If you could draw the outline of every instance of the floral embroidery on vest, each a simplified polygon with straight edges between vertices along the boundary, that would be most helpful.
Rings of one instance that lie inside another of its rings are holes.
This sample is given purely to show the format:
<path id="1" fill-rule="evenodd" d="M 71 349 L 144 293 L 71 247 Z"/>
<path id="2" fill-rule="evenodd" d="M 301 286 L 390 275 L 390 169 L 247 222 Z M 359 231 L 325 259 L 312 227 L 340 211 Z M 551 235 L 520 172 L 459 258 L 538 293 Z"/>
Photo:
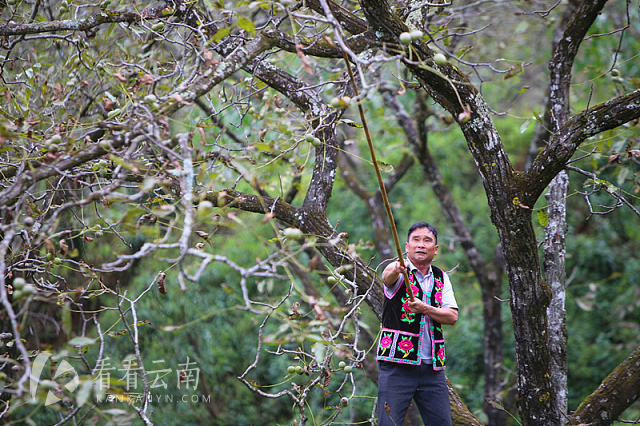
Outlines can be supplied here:
<path id="1" fill-rule="evenodd" d="M 408 302 L 411 300 L 405 287 L 405 292 L 406 296 L 401 299 L 402 304 L 402 308 L 401 321 L 406 322 L 410 324 L 416 320 L 416 313 L 409 313 L 407 307 L 408 309 Z M 419 288 L 412 283 L 410 286 L 414 296 L 419 295 Z"/>
<path id="2" fill-rule="evenodd" d="M 392 298 L 385 300 L 383 311 L 383 324 L 378 345 L 377 360 L 408 364 L 419 365 L 422 361 L 422 341 L 426 333 L 431 337 L 433 370 L 441 370 L 445 368 L 445 353 L 444 340 L 441 324 L 429 317 L 422 314 L 407 313 L 409 294 L 404 285 Z M 408 273 L 410 287 L 415 297 L 435 307 L 442 307 L 443 291 L 444 286 L 442 270 L 432 266 L 434 278 L 433 285 L 429 293 L 423 292 L 418 283 L 413 273 Z"/>
<path id="3" fill-rule="evenodd" d="M 383 333 L 380 342 L 380 346 L 381 350 L 380 355 L 385 355 L 385 353 L 391 346 L 393 342 L 393 333 Z"/>
<path id="4" fill-rule="evenodd" d="M 398 344 L 398 350 L 402 352 L 404 354 L 402 358 L 406 358 L 410 353 L 414 351 L 414 349 L 413 344 L 412 344 L 410 339 L 407 339 L 409 338 L 401 340 Z"/>
<path id="5" fill-rule="evenodd" d="M 432 345 L 432 352 L 434 369 L 444 369 L 446 359 L 443 333 L 441 324 L 434 320 L 430 320 L 429 332 L 431 337 Z M 440 277 L 434 275 L 434 285 L 430 297 L 431 305 L 439 308 L 442 307 L 442 292 L 444 285 Z"/>

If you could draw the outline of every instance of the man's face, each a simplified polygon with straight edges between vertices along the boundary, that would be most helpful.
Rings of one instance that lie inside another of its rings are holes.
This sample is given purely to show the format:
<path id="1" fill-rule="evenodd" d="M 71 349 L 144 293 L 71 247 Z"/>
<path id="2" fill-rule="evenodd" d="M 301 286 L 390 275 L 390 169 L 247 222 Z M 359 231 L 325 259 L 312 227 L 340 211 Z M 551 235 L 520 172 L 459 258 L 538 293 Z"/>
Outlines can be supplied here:
<path id="1" fill-rule="evenodd" d="M 438 247 L 435 242 L 435 238 L 432 232 L 427 228 L 419 228 L 411 233 L 405 247 L 409 258 L 414 265 L 423 265 L 430 264 L 437 253 Z"/>

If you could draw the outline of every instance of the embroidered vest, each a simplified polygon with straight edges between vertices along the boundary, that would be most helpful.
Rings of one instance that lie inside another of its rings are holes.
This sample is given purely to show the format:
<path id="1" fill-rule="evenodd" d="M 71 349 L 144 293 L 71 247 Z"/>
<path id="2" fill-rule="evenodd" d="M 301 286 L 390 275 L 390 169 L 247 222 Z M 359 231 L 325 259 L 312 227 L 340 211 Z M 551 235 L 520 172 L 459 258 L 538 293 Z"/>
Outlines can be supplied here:
<path id="1" fill-rule="evenodd" d="M 383 309 L 381 334 L 377 352 L 377 360 L 416 365 L 421 363 L 422 355 L 421 350 L 424 333 L 428 332 L 431 338 L 433 365 L 434 370 L 443 370 L 445 366 L 445 344 L 441 324 L 424 314 L 408 313 L 406 309 L 410 297 L 405 285 L 401 284 L 400 288 L 391 299 L 385 298 Z M 434 278 L 434 284 L 429 294 L 424 293 L 413 273 L 408 273 L 409 283 L 415 297 L 432 306 L 440 308 L 442 306 L 443 272 L 439 268 L 431 266 Z"/>

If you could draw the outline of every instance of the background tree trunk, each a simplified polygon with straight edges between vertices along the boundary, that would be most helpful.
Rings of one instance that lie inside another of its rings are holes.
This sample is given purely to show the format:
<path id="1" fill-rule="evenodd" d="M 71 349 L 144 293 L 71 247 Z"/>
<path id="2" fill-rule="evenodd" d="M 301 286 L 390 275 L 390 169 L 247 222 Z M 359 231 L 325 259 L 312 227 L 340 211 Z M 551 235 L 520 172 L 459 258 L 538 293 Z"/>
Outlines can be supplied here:
<path id="1" fill-rule="evenodd" d="M 551 379 L 556 390 L 557 406 L 560 414 L 564 419 L 567 414 L 568 395 L 567 382 L 568 363 L 567 358 L 567 332 L 566 328 L 565 291 L 566 211 L 566 202 L 569 180 L 567 172 L 563 170 L 555 177 L 550 185 L 546 198 L 548 206 L 548 224 L 545 228 L 544 253 L 544 267 L 546 280 L 551 289 L 552 295 L 550 304 L 547 310 L 549 320 L 549 336 L 551 356 Z"/>

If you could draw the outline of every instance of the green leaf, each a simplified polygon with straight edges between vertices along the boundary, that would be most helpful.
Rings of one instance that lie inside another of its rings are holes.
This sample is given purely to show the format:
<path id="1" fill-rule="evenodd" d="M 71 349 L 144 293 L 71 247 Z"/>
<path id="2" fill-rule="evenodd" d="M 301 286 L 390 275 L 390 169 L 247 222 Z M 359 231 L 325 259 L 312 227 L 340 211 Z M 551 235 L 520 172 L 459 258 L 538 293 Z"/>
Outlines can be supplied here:
<path id="1" fill-rule="evenodd" d="M 547 226 L 549 222 L 549 219 L 548 214 L 546 210 L 538 210 L 536 213 L 539 224 L 543 227 Z"/>
<path id="2" fill-rule="evenodd" d="M 95 339 L 90 338 L 81 336 L 79 336 L 70 340 L 68 343 L 69 344 L 73 346 L 82 346 L 86 345 L 93 344 L 95 343 Z"/>
<path id="3" fill-rule="evenodd" d="M 238 26 L 255 37 L 256 33 L 255 26 L 253 22 L 247 18 L 241 15 L 238 15 L 238 20 L 237 22 Z"/>
<path id="4" fill-rule="evenodd" d="M 520 133 L 523 134 L 528 128 L 530 124 L 531 120 L 529 119 L 527 119 L 520 127 Z"/>
<path id="5" fill-rule="evenodd" d="M 65 302 L 63 306 L 63 310 L 61 316 L 62 316 L 62 320 L 63 330 L 67 335 L 70 335 L 72 330 L 72 323 L 70 306 L 69 302 Z"/>
<path id="6" fill-rule="evenodd" d="M 348 125 L 349 126 L 357 128 L 362 128 L 362 126 L 354 121 L 349 119 L 341 119 L 340 121 Z"/>
<path id="7" fill-rule="evenodd" d="M 111 409 L 109 409 L 103 410 L 103 413 L 113 416 L 117 416 L 124 415 L 128 414 L 128 412 L 124 410 L 115 408 Z"/>
<path id="8" fill-rule="evenodd" d="M 315 356 L 316 362 L 320 364 L 324 359 L 326 351 L 326 347 L 323 343 L 317 342 L 319 343 L 315 343 L 312 347 L 312 352 L 313 352 Z"/>
<path id="9" fill-rule="evenodd" d="M 121 223 L 125 224 L 134 223 L 136 219 L 137 220 L 140 215 L 146 212 L 145 210 L 141 208 L 136 207 L 128 210 L 126 212 L 122 218 Z"/>
<path id="10" fill-rule="evenodd" d="M 536 120 L 539 124 L 543 124 L 543 120 L 542 119 L 537 112 L 533 112 L 533 114 Z"/>
<path id="11" fill-rule="evenodd" d="M 78 406 L 81 407 L 88 401 L 94 381 L 90 380 L 85 380 L 81 385 L 80 389 L 76 395 L 76 401 Z"/>
<path id="12" fill-rule="evenodd" d="M 273 149 L 270 145 L 263 143 L 257 143 L 254 145 L 257 150 L 264 152 L 272 152 L 273 150 Z"/>
<path id="13" fill-rule="evenodd" d="M 228 35 L 229 35 L 230 31 L 230 27 L 225 27 L 220 29 L 214 34 L 213 39 L 213 41 L 217 43 L 218 42 Z"/>

